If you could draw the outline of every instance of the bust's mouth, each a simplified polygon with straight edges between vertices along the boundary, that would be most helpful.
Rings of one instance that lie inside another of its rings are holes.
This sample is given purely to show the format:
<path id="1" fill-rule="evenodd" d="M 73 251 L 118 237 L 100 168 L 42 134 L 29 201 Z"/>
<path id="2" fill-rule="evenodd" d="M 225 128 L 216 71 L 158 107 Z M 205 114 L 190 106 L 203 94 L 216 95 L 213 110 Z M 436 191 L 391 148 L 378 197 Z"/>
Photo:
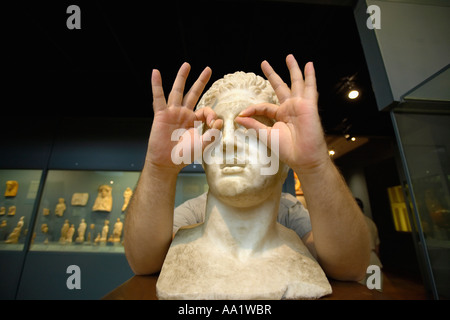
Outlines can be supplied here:
<path id="1" fill-rule="evenodd" d="M 244 171 L 245 167 L 246 166 L 234 165 L 229 165 L 227 166 L 222 168 L 222 173 L 225 174 L 234 174 L 239 173 Z"/>
<path id="2" fill-rule="evenodd" d="M 225 163 L 221 164 L 220 167 L 222 169 L 222 173 L 227 174 L 231 174 L 243 172 L 246 166 L 246 162 L 244 161 L 240 161 L 236 158 L 232 158 L 234 159 L 226 159 Z"/>

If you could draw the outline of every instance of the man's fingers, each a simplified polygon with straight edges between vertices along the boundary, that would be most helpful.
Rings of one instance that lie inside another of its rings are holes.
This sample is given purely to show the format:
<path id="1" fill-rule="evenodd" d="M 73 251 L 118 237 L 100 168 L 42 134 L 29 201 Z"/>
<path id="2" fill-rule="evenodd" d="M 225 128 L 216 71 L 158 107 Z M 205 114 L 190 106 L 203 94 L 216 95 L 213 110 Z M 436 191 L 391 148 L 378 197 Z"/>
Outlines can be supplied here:
<path id="1" fill-rule="evenodd" d="M 279 106 L 269 103 L 260 103 L 262 104 L 258 104 L 252 105 L 243 110 L 239 115 L 239 117 L 250 117 L 256 115 L 260 115 L 277 120 L 276 117 L 278 109 L 279 111 Z"/>
<path id="2" fill-rule="evenodd" d="M 303 97 L 306 99 L 317 99 L 318 94 L 317 89 L 315 73 L 315 70 L 312 62 L 308 62 L 305 67 L 305 84 Z"/>
<path id="3" fill-rule="evenodd" d="M 269 127 L 257 120 L 253 118 L 249 117 L 238 117 L 235 119 L 236 123 L 237 123 L 243 126 L 247 129 L 253 129 L 257 132 L 261 129 L 270 129 L 270 127 Z"/>
<path id="4" fill-rule="evenodd" d="M 191 67 L 190 67 L 189 63 L 185 62 L 180 68 L 178 72 L 170 93 L 168 99 L 168 105 L 181 106 L 182 104 L 186 80 L 188 76 Z"/>
<path id="5" fill-rule="evenodd" d="M 293 96 L 296 97 L 301 97 L 303 92 L 304 85 L 303 76 L 298 64 L 296 60 L 292 54 L 291 54 L 286 57 L 286 63 L 290 73 L 291 81 L 291 91 Z"/>
<path id="6" fill-rule="evenodd" d="M 153 109 L 155 113 L 158 111 L 163 110 L 166 106 L 166 102 L 162 85 L 162 81 L 160 72 L 156 69 L 154 69 L 152 73 L 151 80 L 152 89 L 153 101 Z"/>
<path id="7" fill-rule="evenodd" d="M 219 119 L 217 119 L 217 116 L 215 112 L 209 107 L 205 107 L 197 110 L 195 112 L 196 119 L 205 123 L 209 128 L 220 129 L 222 129 L 221 128 L 223 124 L 223 120 Z"/>
<path id="8" fill-rule="evenodd" d="M 183 101 L 183 105 L 192 110 L 193 110 L 210 78 L 212 73 L 212 70 L 208 67 L 206 67 L 200 75 L 197 80 L 185 96 Z"/>
<path id="9" fill-rule="evenodd" d="M 282 103 L 288 98 L 291 96 L 291 92 L 289 88 L 273 69 L 267 61 L 263 61 L 261 64 L 261 68 L 264 74 L 269 81 L 273 88 L 280 102 L 281 103 Z"/>

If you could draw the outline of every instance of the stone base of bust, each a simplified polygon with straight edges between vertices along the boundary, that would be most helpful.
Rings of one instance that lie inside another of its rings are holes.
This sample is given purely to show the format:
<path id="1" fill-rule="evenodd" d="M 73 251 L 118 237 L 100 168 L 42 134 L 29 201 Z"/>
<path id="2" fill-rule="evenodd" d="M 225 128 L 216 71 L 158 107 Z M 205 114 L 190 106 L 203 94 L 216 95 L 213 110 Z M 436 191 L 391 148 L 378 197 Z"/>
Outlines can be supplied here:
<path id="1" fill-rule="evenodd" d="M 233 254 L 228 247 L 215 246 L 215 241 L 203 236 L 202 225 L 189 229 L 180 229 L 177 233 L 168 252 L 157 283 L 157 295 L 159 299 L 228 299 L 232 300 L 275 299 L 315 299 L 331 293 L 331 287 L 322 269 L 295 233 L 281 225 L 277 224 L 278 241 L 271 241 L 269 245 L 254 253 L 246 253 L 245 248 L 235 250 L 239 255 Z"/>

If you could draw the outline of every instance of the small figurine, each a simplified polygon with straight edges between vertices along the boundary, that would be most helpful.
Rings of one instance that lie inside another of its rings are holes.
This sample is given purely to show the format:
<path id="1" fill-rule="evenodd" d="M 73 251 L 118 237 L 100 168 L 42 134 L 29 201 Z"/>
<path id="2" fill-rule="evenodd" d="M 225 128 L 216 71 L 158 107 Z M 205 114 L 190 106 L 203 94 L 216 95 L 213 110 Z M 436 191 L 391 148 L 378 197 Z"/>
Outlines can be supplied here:
<path id="1" fill-rule="evenodd" d="M 18 243 L 19 238 L 21 231 L 22 228 L 24 224 L 24 216 L 22 216 L 18 222 L 17 225 L 12 232 L 8 237 L 5 243 L 12 244 Z"/>
<path id="2" fill-rule="evenodd" d="M 63 216 L 64 213 L 66 209 L 66 206 L 64 198 L 59 198 L 58 200 L 58 204 L 56 206 L 55 210 L 55 214 L 58 216 Z"/>
<path id="3" fill-rule="evenodd" d="M 6 208 L 4 207 L 0 207 L 0 215 L 5 215 L 6 213 Z"/>
<path id="4" fill-rule="evenodd" d="M 10 208 L 9 206 L 8 212 L 8 216 L 14 216 L 16 213 L 16 206 L 11 206 Z"/>
<path id="5" fill-rule="evenodd" d="M 106 243 L 108 235 L 109 229 L 109 220 L 105 220 L 104 227 L 103 225 L 101 237 L 100 240 L 100 242 L 102 242 Z"/>
<path id="6" fill-rule="evenodd" d="M 121 222 L 120 218 L 117 218 L 117 220 L 115 224 L 114 223 L 113 236 L 113 242 L 116 243 L 120 242 L 121 235 L 123 227 L 123 222 Z"/>
<path id="7" fill-rule="evenodd" d="M 78 231 L 78 237 L 76 238 L 76 242 L 79 243 L 80 243 L 84 242 L 85 234 L 86 229 L 87 225 L 85 221 L 85 219 L 81 219 L 81 221 L 77 231 Z"/>
<path id="8" fill-rule="evenodd" d="M 68 230 L 66 236 L 66 242 L 68 243 L 72 243 L 73 237 L 75 230 L 74 224 L 72 224 Z"/>
<path id="9" fill-rule="evenodd" d="M 127 187 L 123 194 L 124 198 L 124 203 L 122 208 L 122 212 L 126 211 L 126 209 L 128 205 L 130 200 L 133 193 L 132 189 L 128 187 Z"/>
<path id="10" fill-rule="evenodd" d="M 6 190 L 4 196 L 7 197 L 15 197 L 17 194 L 19 185 L 17 181 L 13 180 L 8 180 L 10 181 L 6 181 Z"/>
<path id="11" fill-rule="evenodd" d="M 65 243 L 67 237 L 67 233 L 70 227 L 69 222 L 70 221 L 66 219 L 61 229 L 61 235 L 59 240 L 61 243 Z"/>
<path id="12" fill-rule="evenodd" d="M 49 229 L 47 224 L 45 223 L 44 222 L 41 226 L 41 232 L 46 235 L 46 237 L 43 243 L 46 244 L 48 244 L 49 243 L 48 236 L 47 237 L 48 231 Z"/>
<path id="13" fill-rule="evenodd" d="M 43 208 L 43 215 L 45 216 L 49 216 L 50 214 L 50 209 L 46 208 Z"/>

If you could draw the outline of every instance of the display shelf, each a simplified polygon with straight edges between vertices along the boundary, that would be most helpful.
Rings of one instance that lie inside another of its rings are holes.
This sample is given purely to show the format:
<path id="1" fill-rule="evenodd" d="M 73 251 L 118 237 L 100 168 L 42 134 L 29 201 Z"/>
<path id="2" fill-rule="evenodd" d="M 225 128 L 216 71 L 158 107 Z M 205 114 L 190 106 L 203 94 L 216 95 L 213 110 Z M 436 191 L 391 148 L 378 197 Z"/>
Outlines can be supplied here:
<path id="1" fill-rule="evenodd" d="M 42 243 L 38 243 L 32 245 L 32 250 L 37 251 L 44 251 L 48 252 L 55 251 L 76 252 L 109 253 L 124 253 L 124 248 L 122 244 L 115 244 L 111 245 L 105 244 L 96 245 L 76 244 L 68 244 L 50 243 L 46 244 Z"/>

